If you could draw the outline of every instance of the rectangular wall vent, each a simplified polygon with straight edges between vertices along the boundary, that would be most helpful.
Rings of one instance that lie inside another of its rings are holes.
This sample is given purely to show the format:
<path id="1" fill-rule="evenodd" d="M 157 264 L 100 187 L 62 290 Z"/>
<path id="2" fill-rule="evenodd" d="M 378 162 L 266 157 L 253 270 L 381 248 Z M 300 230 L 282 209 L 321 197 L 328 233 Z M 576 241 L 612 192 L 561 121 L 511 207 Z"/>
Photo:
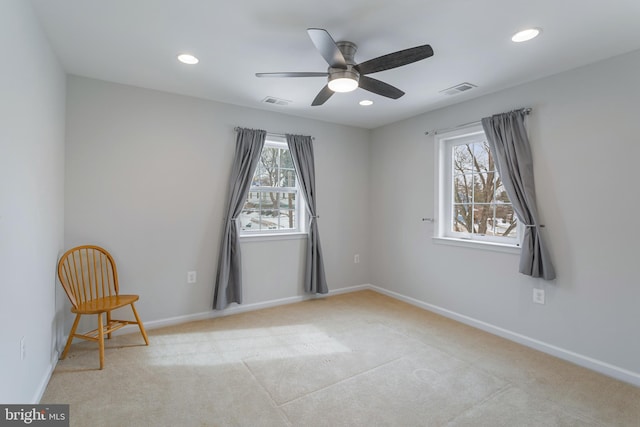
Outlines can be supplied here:
<path id="1" fill-rule="evenodd" d="M 476 85 L 466 82 L 459 84 L 441 91 L 439 92 L 448 95 L 455 95 L 469 90 L 477 87 Z"/>
<path id="2" fill-rule="evenodd" d="M 269 104 L 278 105 L 287 105 L 291 103 L 291 101 L 277 98 L 276 97 L 266 96 L 268 97 L 264 98 L 261 102 Z"/>

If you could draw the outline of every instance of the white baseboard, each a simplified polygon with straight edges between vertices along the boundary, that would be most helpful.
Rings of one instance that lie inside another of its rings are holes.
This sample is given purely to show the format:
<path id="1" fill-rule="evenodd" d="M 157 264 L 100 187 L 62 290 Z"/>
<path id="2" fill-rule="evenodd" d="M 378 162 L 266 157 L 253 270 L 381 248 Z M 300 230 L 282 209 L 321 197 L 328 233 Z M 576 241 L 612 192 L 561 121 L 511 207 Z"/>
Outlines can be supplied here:
<path id="1" fill-rule="evenodd" d="M 633 372 L 593 358 L 576 353 L 520 334 L 446 309 L 382 288 L 372 285 L 368 285 L 368 288 L 380 293 L 429 311 L 433 312 L 476 328 L 507 339 L 573 363 L 586 368 L 634 385 L 640 387 L 640 373 Z"/>
<path id="2" fill-rule="evenodd" d="M 296 296 L 262 302 L 239 305 L 235 304 L 223 310 L 215 310 L 151 321 L 144 321 L 145 329 L 155 329 L 193 321 L 219 317 L 257 310 L 340 294 L 364 290 L 371 290 L 468 325 L 551 355 L 614 378 L 640 387 L 640 373 L 633 372 L 593 358 L 576 353 L 476 319 L 380 287 L 368 284 L 354 286 L 332 290 L 326 295 L 306 295 Z M 114 333 L 113 335 L 136 332 L 138 326 L 130 325 Z M 55 366 L 53 365 L 39 394 L 40 398 Z"/>
<path id="3" fill-rule="evenodd" d="M 31 402 L 31 404 L 38 404 L 41 400 L 47 387 L 53 373 L 57 364 L 59 358 L 59 354 L 57 350 L 54 350 L 49 366 L 39 385 L 36 390 Z"/>

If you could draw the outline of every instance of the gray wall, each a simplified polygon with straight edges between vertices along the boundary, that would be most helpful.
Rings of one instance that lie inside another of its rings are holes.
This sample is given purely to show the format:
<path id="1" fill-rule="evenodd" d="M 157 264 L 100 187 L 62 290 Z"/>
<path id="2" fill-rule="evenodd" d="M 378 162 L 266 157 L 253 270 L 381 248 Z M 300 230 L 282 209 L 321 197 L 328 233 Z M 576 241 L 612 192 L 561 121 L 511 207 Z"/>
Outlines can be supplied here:
<path id="1" fill-rule="evenodd" d="M 501 328 L 570 352 L 629 371 L 640 384 L 640 281 L 637 269 L 637 247 L 640 236 L 637 220 L 640 204 L 638 193 L 638 160 L 640 156 L 640 50 L 632 53 L 376 129 L 372 136 L 371 171 L 371 279 L 373 284 L 444 310 Z M 528 128 L 533 152 L 538 204 L 557 272 L 557 280 L 549 283 L 518 274 L 518 255 L 436 244 L 432 239 L 434 226 L 419 219 L 434 216 L 435 156 L 433 137 L 425 136 L 425 131 L 455 126 L 519 107 L 532 107 Z M 533 286 L 546 289 L 547 305 L 532 304 Z"/>
<path id="2" fill-rule="evenodd" d="M 319 223 L 330 290 L 368 283 L 369 272 L 367 199 L 370 131 L 165 93 L 72 76 L 68 80 L 68 114 L 65 195 L 65 247 L 88 243 L 102 245 L 112 252 L 118 264 L 123 292 L 140 294 L 139 311 L 146 322 L 210 311 L 228 182 L 235 144 L 234 126 L 261 128 L 274 133 L 297 133 L 315 136 Z M 302 295 L 304 240 L 242 242 L 245 305 Z M 195 285 L 185 283 L 188 270 L 198 271 L 198 281 Z M 361 263 L 353 264 L 353 253 L 361 253 Z"/>
<path id="3" fill-rule="evenodd" d="M 2 0 L 0 4 L 0 50 L 6 56 L 2 59 L 0 86 L 0 331 L 0 403 L 24 403 L 37 401 L 55 362 L 54 345 L 56 333 L 56 294 L 55 271 L 57 258 L 63 245 L 63 209 L 65 98 L 65 76 L 35 18 L 30 3 L 20 0 Z M 25 337 L 26 357 L 21 361 L 20 340 Z"/>
<path id="4" fill-rule="evenodd" d="M 37 401 L 55 362 L 55 346 L 69 329 L 68 304 L 54 280 L 56 260 L 64 248 L 88 242 L 104 245 L 116 255 L 124 291 L 141 294 L 140 312 L 145 322 L 209 311 L 236 126 L 314 135 L 315 140 L 320 223 L 330 289 L 334 290 L 369 283 L 468 319 L 491 325 L 640 376 L 639 312 L 640 288 L 634 264 L 639 232 L 632 215 L 640 211 L 635 170 L 640 154 L 640 87 L 635 79 L 640 69 L 640 51 L 370 131 L 71 76 L 68 80 L 65 105 L 65 77 L 26 1 L 0 1 L 0 45 L 16 59 L 3 62 L 0 97 L 0 268 L 2 280 L 0 304 L 0 403 Z M 549 284 L 517 274 L 517 255 L 433 244 L 433 226 L 419 219 L 434 215 L 434 146 L 426 131 L 473 121 L 490 114 L 524 106 L 535 108 L 528 122 L 534 153 L 539 204 L 559 278 Z M 303 240 L 243 242 L 246 305 L 301 295 Z M 547 289 L 547 305 L 532 304 L 530 291 L 535 285 Z M 186 271 L 198 270 L 198 284 L 186 285 Z M 26 337 L 27 358 L 20 361 L 20 338 Z M 361 255 L 361 264 L 352 263 L 355 252 Z"/>

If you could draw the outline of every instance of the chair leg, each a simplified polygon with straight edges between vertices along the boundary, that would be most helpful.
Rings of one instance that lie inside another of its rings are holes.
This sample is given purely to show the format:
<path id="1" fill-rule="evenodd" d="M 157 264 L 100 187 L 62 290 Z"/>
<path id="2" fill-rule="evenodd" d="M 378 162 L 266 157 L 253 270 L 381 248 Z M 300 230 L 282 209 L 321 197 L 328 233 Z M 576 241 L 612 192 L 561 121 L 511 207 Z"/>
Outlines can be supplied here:
<path id="1" fill-rule="evenodd" d="M 109 310 L 106 314 L 107 318 L 107 326 L 108 330 L 110 330 L 111 318 L 111 313 Z M 107 339 L 111 339 L 111 332 L 108 332 L 107 337 Z"/>
<path id="2" fill-rule="evenodd" d="M 138 324 L 140 331 L 145 341 L 146 345 L 149 345 L 149 341 L 146 332 L 137 312 L 135 308 L 134 303 L 131 303 L 131 307 L 134 315 Z"/>
<path id="3" fill-rule="evenodd" d="M 102 321 L 102 313 L 98 313 L 98 336 L 100 364 L 100 369 L 102 370 L 104 366 L 104 329 Z"/>
<path id="4" fill-rule="evenodd" d="M 64 349 L 62 354 L 60 358 L 61 360 L 65 359 L 72 342 L 81 316 L 81 314 L 76 314 L 76 315 L 72 328 L 70 332 Z"/>

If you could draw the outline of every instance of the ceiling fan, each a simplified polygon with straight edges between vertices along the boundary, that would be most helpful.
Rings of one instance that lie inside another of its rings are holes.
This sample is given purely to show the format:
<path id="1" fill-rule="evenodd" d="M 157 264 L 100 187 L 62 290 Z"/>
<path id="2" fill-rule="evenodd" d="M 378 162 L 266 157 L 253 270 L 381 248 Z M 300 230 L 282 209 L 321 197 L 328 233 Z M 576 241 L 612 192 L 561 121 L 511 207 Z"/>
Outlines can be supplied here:
<path id="1" fill-rule="evenodd" d="M 329 65 L 327 72 L 290 72 L 256 73 L 256 77 L 328 77 L 328 82 L 315 98 L 311 105 L 318 106 L 323 104 L 336 92 L 347 92 L 352 91 L 359 87 L 363 89 L 388 98 L 397 99 L 405 94 L 398 88 L 366 75 L 410 64 L 432 56 L 434 51 L 428 44 L 399 51 L 378 57 L 359 64 L 355 62 L 354 58 L 357 48 L 356 44 L 348 41 L 335 42 L 326 30 L 317 28 L 308 28 L 307 32 L 314 45 Z"/>

